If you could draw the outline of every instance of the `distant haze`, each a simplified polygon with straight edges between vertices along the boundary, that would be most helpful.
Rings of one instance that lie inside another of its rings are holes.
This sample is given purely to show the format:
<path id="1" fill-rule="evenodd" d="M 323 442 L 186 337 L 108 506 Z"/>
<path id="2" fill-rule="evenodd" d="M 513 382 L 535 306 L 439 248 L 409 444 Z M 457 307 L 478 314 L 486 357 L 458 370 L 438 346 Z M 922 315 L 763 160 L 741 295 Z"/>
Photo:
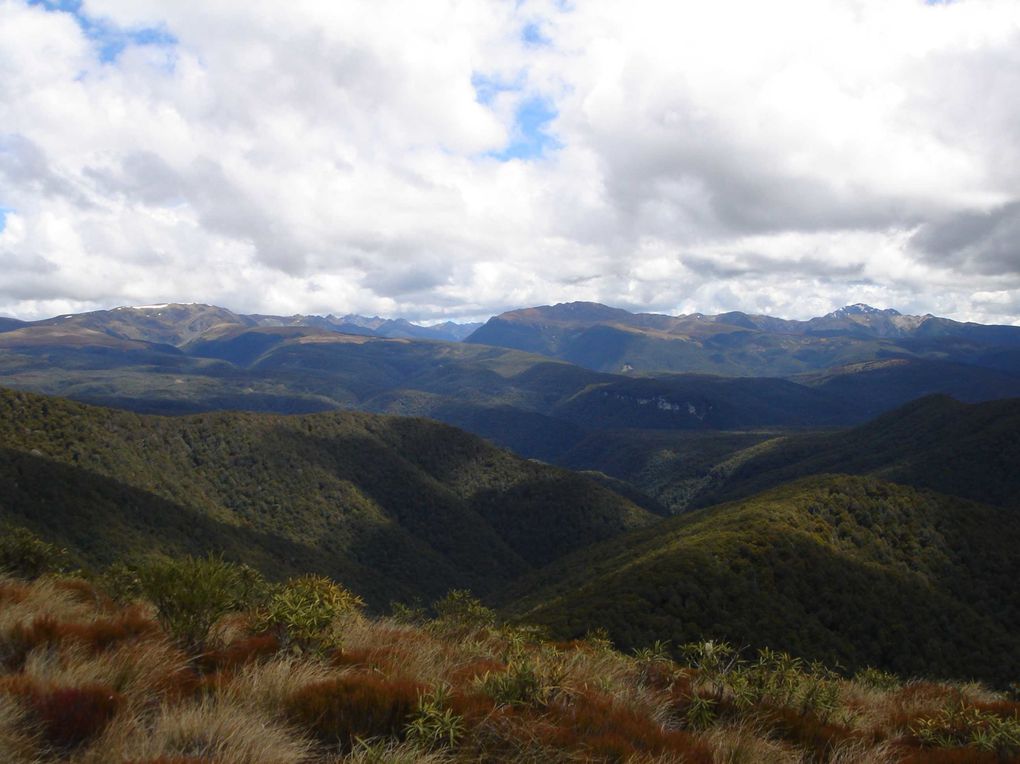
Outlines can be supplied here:
<path id="1" fill-rule="evenodd" d="M 704 1 L 422 0 L 218 0 L 214 4 L 165 0 L 0 0 L 0 315 L 31 319 L 117 306 L 189 302 L 225 304 L 245 313 L 398 316 L 421 322 L 478 320 L 517 307 L 585 300 L 670 315 L 741 311 L 804 319 L 853 303 L 990 323 L 1020 323 L 1020 4 L 1013 0 L 856 0 Z"/>

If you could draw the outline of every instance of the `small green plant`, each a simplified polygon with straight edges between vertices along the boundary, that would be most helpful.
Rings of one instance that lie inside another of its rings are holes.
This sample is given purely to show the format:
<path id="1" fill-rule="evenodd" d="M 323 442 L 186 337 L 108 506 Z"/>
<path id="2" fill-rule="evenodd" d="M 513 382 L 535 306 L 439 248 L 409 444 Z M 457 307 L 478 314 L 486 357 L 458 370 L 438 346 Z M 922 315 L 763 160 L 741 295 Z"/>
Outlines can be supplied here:
<path id="1" fill-rule="evenodd" d="M 477 680 L 478 688 L 499 705 L 520 706 L 543 703 L 546 691 L 534 662 L 522 657 L 509 663 L 505 671 L 495 672 L 487 672 Z"/>
<path id="2" fill-rule="evenodd" d="M 1020 716 L 1002 717 L 967 705 L 960 699 L 944 707 L 935 718 L 920 719 L 912 730 L 921 742 L 932 747 L 948 748 L 968 746 L 995 753 L 1004 761 L 1020 754 Z"/>
<path id="3" fill-rule="evenodd" d="M 656 640 L 650 647 L 634 649 L 634 656 L 636 661 L 643 664 L 667 663 L 671 662 L 668 646 L 668 643 L 661 640 Z"/>
<path id="4" fill-rule="evenodd" d="M 695 695 L 691 699 L 687 710 L 685 716 L 688 726 L 694 729 L 703 730 L 708 728 L 714 723 L 716 716 L 714 708 L 716 704 L 714 700 Z"/>
<path id="5" fill-rule="evenodd" d="M 339 646 L 339 635 L 336 629 L 336 622 L 339 617 L 355 613 L 364 608 L 364 603 L 358 596 L 339 584 L 323 576 L 307 575 L 292 579 L 274 593 L 259 614 L 258 628 L 265 630 L 275 629 L 283 642 L 300 651 L 320 649 Z"/>
<path id="6" fill-rule="evenodd" d="M 711 687 L 715 700 L 718 701 L 722 699 L 728 680 L 739 664 L 739 655 L 733 646 L 725 642 L 709 640 L 703 642 L 683 644 L 680 648 L 680 652 L 687 665 L 697 670 L 699 679 Z"/>
<path id="7" fill-rule="evenodd" d="M 584 637 L 584 642 L 597 652 L 609 652 L 613 650 L 613 643 L 607 629 L 603 627 L 596 627 L 588 631 Z"/>
<path id="8" fill-rule="evenodd" d="M 415 599 L 410 603 L 406 603 L 395 601 L 391 602 L 390 607 L 391 617 L 398 622 L 410 625 L 420 625 L 426 622 L 428 618 L 426 609 L 419 599 Z"/>
<path id="9" fill-rule="evenodd" d="M 245 598 L 249 591 L 245 575 L 240 567 L 213 555 L 203 558 L 189 556 L 177 559 L 152 559 L 138 566 L 137 575 L 142 592 L 156 607 L 159 620 L 171 635 L 187 648 L 195 652 L 202 648 L 212 627 L 218 619 L 230 612 L 245 609 L 249 604 Z"/>
<path id="10" fill-rule="evenodd" d="M 897 689 L 901 686 L 901 682 L 899 678 L 892 674 L 873 667 L 866 667 L 858 672 L 853 678 L 856 682 L 868 688 L 887 691 Z"/>
<path id="11" fill-rule="evenodd" d="M 2 526 L 0 530 L 0 570 L 21 578 L 34 579 L 47 573 L 66 572 L 71 566 L 69 554 L 66 550 L 41 540 L 26 528 L 11 526 Z"/>
<path id="12" fill-rule="evenodd" d="M 461 738 L 465 728 L 463 719 L 448 707 L 449 692 L 447 687 L 440 687 L 419 697 L 417 713 L 404 730 L 408 741 L 426 750 L 434 750 L 444 746 L 453 748 Z"/>

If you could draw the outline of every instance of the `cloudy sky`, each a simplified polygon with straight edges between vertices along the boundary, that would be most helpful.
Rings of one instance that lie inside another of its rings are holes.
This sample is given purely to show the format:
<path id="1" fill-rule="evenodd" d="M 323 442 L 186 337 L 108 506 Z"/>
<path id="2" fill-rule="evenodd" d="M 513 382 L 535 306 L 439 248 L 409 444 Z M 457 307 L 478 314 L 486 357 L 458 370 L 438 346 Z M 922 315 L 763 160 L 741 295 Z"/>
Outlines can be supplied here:
<path id="1" fill-rule="evenodd" d="M 481 317 L 513 307 L 582 299 L 670 313 L 736 310 L 805 318 L 853 302 L 972 320 L 1020 323 L 1020 3 L 1015 0 L 711 0 L 201 0 L 0 0 L 0 314 L 31 318 L 103 307 L 173 301 L 215 303 L 245 312 L 366 313 L 430 320 Z"/>

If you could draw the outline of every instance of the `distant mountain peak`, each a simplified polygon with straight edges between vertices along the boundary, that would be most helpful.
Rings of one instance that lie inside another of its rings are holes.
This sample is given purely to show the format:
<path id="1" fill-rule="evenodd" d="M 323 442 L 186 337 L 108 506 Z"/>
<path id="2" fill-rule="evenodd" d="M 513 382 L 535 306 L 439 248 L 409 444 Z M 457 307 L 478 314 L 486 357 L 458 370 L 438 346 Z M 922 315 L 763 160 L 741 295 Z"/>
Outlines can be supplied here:
<path id="1" fill-rule="evenodd" d="M 901 315 L 900 312 L 894 309 L 879 309 L 863 303 L 858 303 L 845 306 L 827 315 L 827 317 L 843 317 L 855 315 L 876 315 L 897 316 Z"/>

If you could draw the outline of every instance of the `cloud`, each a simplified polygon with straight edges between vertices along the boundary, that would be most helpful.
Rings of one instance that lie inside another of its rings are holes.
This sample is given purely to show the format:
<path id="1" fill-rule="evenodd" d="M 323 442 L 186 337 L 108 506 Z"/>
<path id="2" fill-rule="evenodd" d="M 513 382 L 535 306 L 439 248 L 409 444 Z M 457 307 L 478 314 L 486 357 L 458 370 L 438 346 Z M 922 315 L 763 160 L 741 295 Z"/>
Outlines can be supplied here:
<path id="1" fill-rule="evenodd" d="M 1020 224 L 1020 6 L 1010 0 L 975 0 L 933 5 L 916 0 L 838 0 L 618 2 L 351 0 L 347 2 L 100 0 L 53 4 L 0 0 L 0 258 L 0 312 L 26 317 L 119 304 L 196 300 L 261 312 L 366 312 L 422 318 L 481 317 L 505 308 L 579 298 L 663 311 L 764 310 L 798 318 L 857 301 L 977 320 L 1020 321 L 1020 271 L 1015 243 Z"/>
<path id="2" fill-rule="evenodd" d="M 924 258 L 940 265 L 960 271 L 974 271 L 991 276 L 1020 274 L 1020 200 L 986 211 L 973 212 L 969 211 L 959 212 L 944 219 L 924 223 L 911 238 L 911 245 Z"/>

